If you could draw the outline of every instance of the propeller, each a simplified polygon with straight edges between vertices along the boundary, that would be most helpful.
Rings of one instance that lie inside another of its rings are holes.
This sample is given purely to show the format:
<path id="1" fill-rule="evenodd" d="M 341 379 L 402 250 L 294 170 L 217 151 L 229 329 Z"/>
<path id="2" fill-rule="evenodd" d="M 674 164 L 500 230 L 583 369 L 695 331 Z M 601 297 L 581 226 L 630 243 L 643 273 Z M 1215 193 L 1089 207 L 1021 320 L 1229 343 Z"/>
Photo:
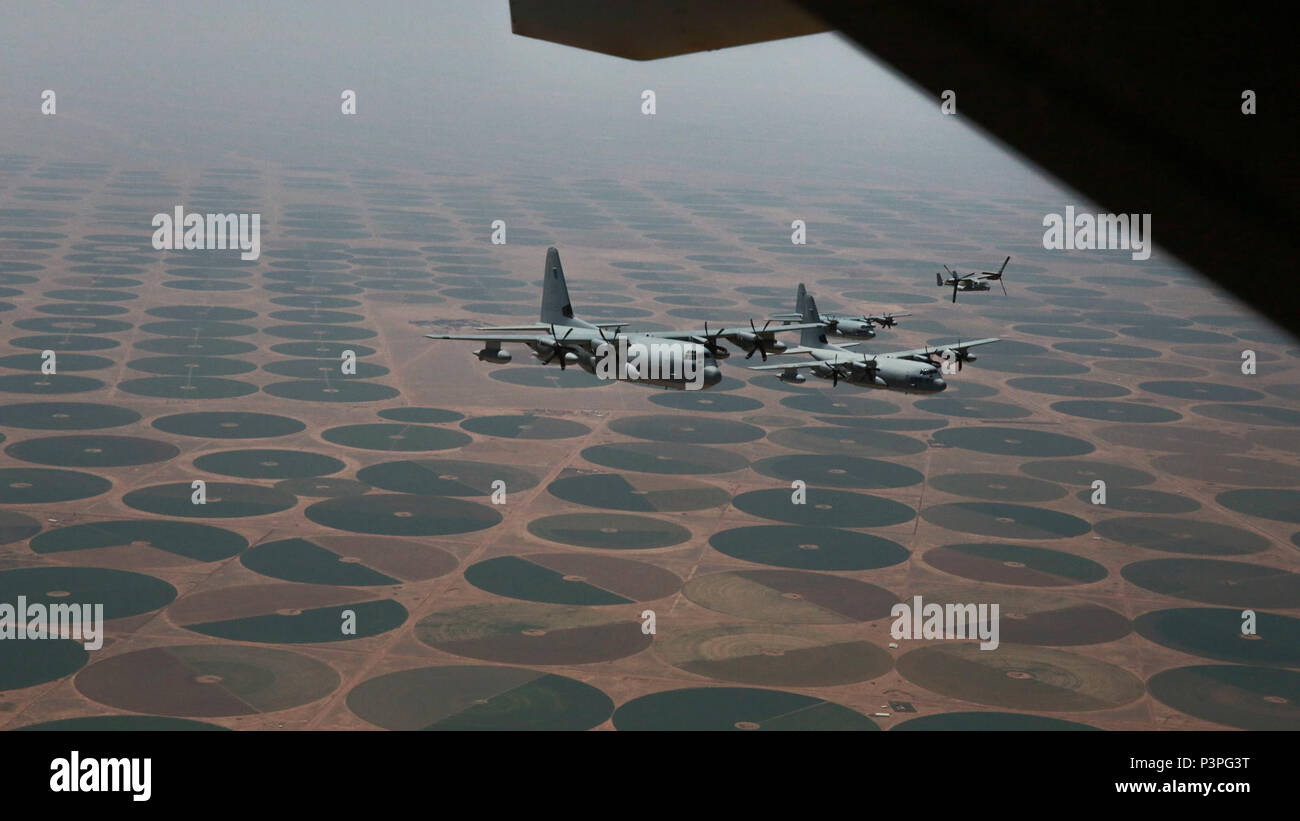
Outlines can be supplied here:
<path id="1" fill-rule="evenodd" d="M 958 371 L 960 372 L 965 361 L 972 361 L 973 357 L 970 356 L 969 349 L 960 347 L 960 339 L 959 341 L 959 347 L 956 348 L 956 355 L 958 366 Z"/>
<path id="2" fill-rule="evenodd" d="M 1007 256 L 997 272 L 984 272 L 984 277 L 987 279 L 999 281 L 1005 297 L 1007 294 L 1003 277 L 1005 269 L 1010 260 L 1010 256 Z"/>
<path id="3" fill-rule="evenodd" d="M 958 280 L 953 280 L 953 288 L 952 301 L 954 305 L 957 300 L 958 284 Z"/>
<path id="4" fill-rule="evenodd" d="M 718 343 L 718 333 L 710 334 L 708 329 L 707 320 L 704 323 L 704 333 L 703 337 L 705 346 L 715 357 L 721 349 Z"/>
<path id="5" fill-rule="evenodd" d="M 761 334 L 767 330 L 770 320 L 765 323 L 762 333 L 757 329 L 752 318 L 750 318 L 749 323 L 754 336 L 754 344 L 744 357 L 749 360 L 756 351 L 760 353 L 762 361 L 766 362 L 768 355 L 762 339 Z"/>
<path id="6" fill-rule="evenodd" d="M 551 335 L 555 342 L 550 353 L 541 364 L 546 365 L 556 358 L 557 354 L 561 354 L 559 357 L 559 364 L 562 371 L 566 369 L 566 354 L 570 352 L 567 346 L 563 345 L 574 329 L 570 327 L 564 336 L 557 338 L 554 325 L 550 325 Z"/>
<path id="7" fill-rule="evenodd" d="M 885 314 L 875 320 L 877 322 L 883 327 L 888 328 L 894 327 L 898 324 L 896 318 L 891 314 Z"/>
<path id="8" fill-rule="evenodd" d="M 877 357 L 873 356 L 872 359 L 864 361 L 861 364 L 865 376 L 869 379 L 874 380 L 878 367 Z"/>
<path id="9" fill-rule="evenodd" d="M 960 338 L 958 338 L 957 345 L 948 347 L 941 348 L 931 351 L 927 348 L 925 356 L 933 362 L 935 353 L 939 354 L 939 360 L 938 364 L 942 365 L 945 359 L 944 352 L 949 351 L 953 351 L 953 362 L 955 360 L 959 373 L 962 369 L 965 361 L 970 361 L 971 359 L 968 348 L 961 347 Z"/>

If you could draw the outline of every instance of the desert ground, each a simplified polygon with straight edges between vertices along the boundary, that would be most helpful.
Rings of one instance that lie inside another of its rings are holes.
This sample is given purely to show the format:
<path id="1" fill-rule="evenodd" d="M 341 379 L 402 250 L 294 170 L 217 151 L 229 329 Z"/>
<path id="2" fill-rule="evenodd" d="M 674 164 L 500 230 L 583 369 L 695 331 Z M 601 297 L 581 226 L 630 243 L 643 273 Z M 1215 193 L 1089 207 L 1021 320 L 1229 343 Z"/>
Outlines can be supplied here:
<path id="1" fill-rule="evenodd" d="M 427 169 L 218 166 L 177 173 L 8 153 L 0 158 L 0 601 L 103 602 L 108 623 L 104 647 L 89 652 L 73 639 L 0 642 L 0 728 L 547 729 L 1300 729 L 1300 342 L 1258 320 L 1159 250 L 1147 261 L 1120 251 L 1044 251 L 1041 220 L 1063 202 L 853 184 L 768 186 L 743 180 L 457 175 Z M 670 392 L 540 365 L 518 345 L 508 366 L 477 362 L 474 343 L 426 340 L 424 333 L 536 321 L 545 247 L 559 247 L 577 316 L 655 330 L 741 323 L 792 310 L 796 285 L 804 281 L 824 311 L 912 313 L 858 349 L 880 352 L 996 335 L 938 396 L 901 395 L 815 379 L 789 386 L 733 352 L 714 390 Z M 155 251 L 149 219 L 180 204 L 194 212 L 260 212 L 262 256 L 243 262 L 236 251 Z M 890 607 L 918 596 L 929 602 L 1000 604 L 1000 644 L 890 638 Z M 993 271 L 1007 254 L 1006 289 L 958 296 L 934 285 L 941 266 Z M 807 244 L 791 244 L 791 221 L 806 221 Z M 1256 634 L 1242 635 L 1244 610 L 1256 612 Z M 206 504 L 192 504 L 193 481 L 206 482 Z M 806 504 L 792 504 L 794 481 L 806 483 Z M 506 223 L 506 243 L 490 241 L 496 219 Z M 344 351 L 356 354 L 356 374 L 342 373 Z"/>

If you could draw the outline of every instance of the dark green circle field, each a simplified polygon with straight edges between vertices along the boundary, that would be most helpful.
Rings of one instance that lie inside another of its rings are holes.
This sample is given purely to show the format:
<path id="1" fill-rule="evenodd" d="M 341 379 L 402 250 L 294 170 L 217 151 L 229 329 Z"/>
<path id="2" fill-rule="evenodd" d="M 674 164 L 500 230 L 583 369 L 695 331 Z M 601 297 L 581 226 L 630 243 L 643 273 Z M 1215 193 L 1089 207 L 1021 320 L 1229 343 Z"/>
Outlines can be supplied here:
<path id="1" fill-rule="evenodd" d="M 616 710 L 612 720 L 616 729 L 627 731 L 648 730 L 705 731 L 734 730 L 804 731 L 813 730 L 847 730 L 872 731 L 880 729 L 869 717 L 838 704 L 806 695 L 775 690 L 734 687 L 708 687 L 669 690 L 633 699 Z"/>
<path id="2" fill-rule="evenodd" d="M 347 695 L 347 708 L 368 723 L 391 730 L 530 730 L 573 731 L 588 730 L 606 721 L 613 710 L 613 701 L 599 689 L 567 677 L 522 668 L 495 666 L 458 665 L 443 667 L 427 667 L 386 674 L 368 680 L 353 688 Z"/>
<path id="3" fill-rule="evenodd" d="M 39 534 L 30 543 L 31 550 L 38 554 L 52 554 L 141 545 L 163 553 L 203 562 L 219 561 L 237 555 L 248 547 L 247 539 L 234 532 L 199 523 L 136 519 L 138 520 L 109 521 L 66 526 Z"/>
<path id="4" fill-rule="evenodd" d="M 911 507 L 886 498 L 860 493 L 815 487 L 811 487 L 798 491 L 783 489 L 756 490 L 738 495 L 731 502 L 736 509 L 754 516 L 794 524 L 833 527 L 884 527 L 912 520 L 916 514 Z"/>
<path id="5" fill-rule="evenodd" d="M 217 412 L 200 412 L 180 414 L 158 418 L 151 424 L 154 428 L 169 433 L 204 438 L 227 439 L 258 438 L 272 438 L 289 435 L 306 429 L 306 425 L 298 420 L 282 416 L 249 412 L 221 411 Z"/>
<path id="6" fill-rule="evenodd" d="M 580 513 L 554 515 L 535 519 L 527 524 L 528 531 L 539 538 L 579 547 L 619 550 L 636 550 L 668 547 L 687 541 L 692 533 L 686 528 L 671 522 L 651 517 L 616 513 Z"/>
<path id="7" fill-rule="evenodd" d="M 312 477 L 335 473 L 345 468 L 345 463 L 331 456 L 299 450 L 251 449 L 206 454 L 195 459 L 194 466 L 202 471 L 223 475 L 254 479 L 278 479 Z"/>
<path id="8" fill-rule="evenodd" d="M 110 480 L 92 474 L 72 471 L 40 468 L 0 468 L 0 504 L 40 504 L 84 499 L 105 493 L 113 486 Z"/>
<path id="9" fill-rule="evenodd" d="M 204 486 L 202 503 L 195 501 L 199 492 L 190 481 L 143 487 L 123 495 L 122 503 L 134 509 L 159 515 L 204 518 L 236 518 L 267 515 L 289 509 L 297 504 L 297 498 L 282 491 L 260 485 L 207 481 Z"/>
<path id="10" fill-rule="evenodd" d="M 766 565 L 807 570 L 834 571 L 860 571 L 892 566 L 907 560 L 910 552 L 896 542 L 869 534 L 820 526 L 762 525 L 719 531 L 709 538 L 710 545 L 716 550 L 734 558 Z"/>
<path id="11" fill-rule="evenodd" d="M 325 441 L 359 449 L 399 452 L 414 452 L 443 450 L 459 448 L 473 441 L 471 437 L 461 432 L 437 427 L 395 423 L 371 423 L 350 425 L 327 429 L 321 435 Z"/>
<path id="12" fill-rule="evenodd" d="M 351 532 L 398 536 L 424 536 L 447 535 L 473 532 L 495 526 L 503 517 L 491 506 L 445 496 L 385 493 L 329 498 L 311 505 L 305 509 L 306 518 L 323 526 Z"/>

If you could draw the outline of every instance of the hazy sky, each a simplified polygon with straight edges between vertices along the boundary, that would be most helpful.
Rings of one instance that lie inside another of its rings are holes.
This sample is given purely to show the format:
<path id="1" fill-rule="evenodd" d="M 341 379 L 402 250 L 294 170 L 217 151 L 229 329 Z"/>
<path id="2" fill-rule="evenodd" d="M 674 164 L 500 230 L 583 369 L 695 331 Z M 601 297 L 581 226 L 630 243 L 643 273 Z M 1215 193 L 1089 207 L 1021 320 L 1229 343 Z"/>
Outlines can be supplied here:
<path id="1" fill-rule="evenodd" d="M 1018 194 L 1051 192 L 1038 173 L 906 83 L 833 33 L 649 62 L 630 61 L 512 35 L 507 0 L 439 0 L 435 2 L 224 2 L 199 5 L 133 2 L 16 4 L 8 9 L 0 40 L 0 100 L 7 150 L 25 153 L 76 152 L 82 160 L 105 154 L 139 167 L 166 169 L 179 163 L 270 162 L 310 165 L 413 166 L 450 171 L 533 170 L 537 173 L 659 178 L 710 173 L 751 178 L 757 186 L 776 180 L 839 180 Z M 40 92 L 48 87 L 58 94 L 58 117 L 39 115 Z M 358 116 L 344 118 L 338 109 L 343 88 L 357 90 Z M 640 92 L 648 87 L 658 94 L 658 113 L 651 118 L 640 113 Z"/>

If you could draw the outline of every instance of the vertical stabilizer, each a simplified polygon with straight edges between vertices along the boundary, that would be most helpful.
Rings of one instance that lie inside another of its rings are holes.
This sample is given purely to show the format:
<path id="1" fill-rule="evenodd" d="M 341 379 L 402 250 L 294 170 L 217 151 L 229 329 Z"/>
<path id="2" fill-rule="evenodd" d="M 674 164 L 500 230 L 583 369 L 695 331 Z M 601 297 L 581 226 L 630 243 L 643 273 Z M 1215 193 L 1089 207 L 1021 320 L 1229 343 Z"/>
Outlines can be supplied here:
<path id="1" fill-rule="evenodd" d="M 558 252 L 555 247 L 549 247 L 547 253 L 545 265 L 540 319 L 542 323 L 564 326 L 595 327 L 575 318 Z"/>
<path id="2" fill-rule="evenodd" d="M 800 345 L 813 348 L 827 347 L 828 343 L 824 328 L 806 328 L 801 331 Z M 801 317 L 802 323 L 815 323 L 821 321 L 820 315 L 816 306 L 814 298 L 806 293 Z"/>

